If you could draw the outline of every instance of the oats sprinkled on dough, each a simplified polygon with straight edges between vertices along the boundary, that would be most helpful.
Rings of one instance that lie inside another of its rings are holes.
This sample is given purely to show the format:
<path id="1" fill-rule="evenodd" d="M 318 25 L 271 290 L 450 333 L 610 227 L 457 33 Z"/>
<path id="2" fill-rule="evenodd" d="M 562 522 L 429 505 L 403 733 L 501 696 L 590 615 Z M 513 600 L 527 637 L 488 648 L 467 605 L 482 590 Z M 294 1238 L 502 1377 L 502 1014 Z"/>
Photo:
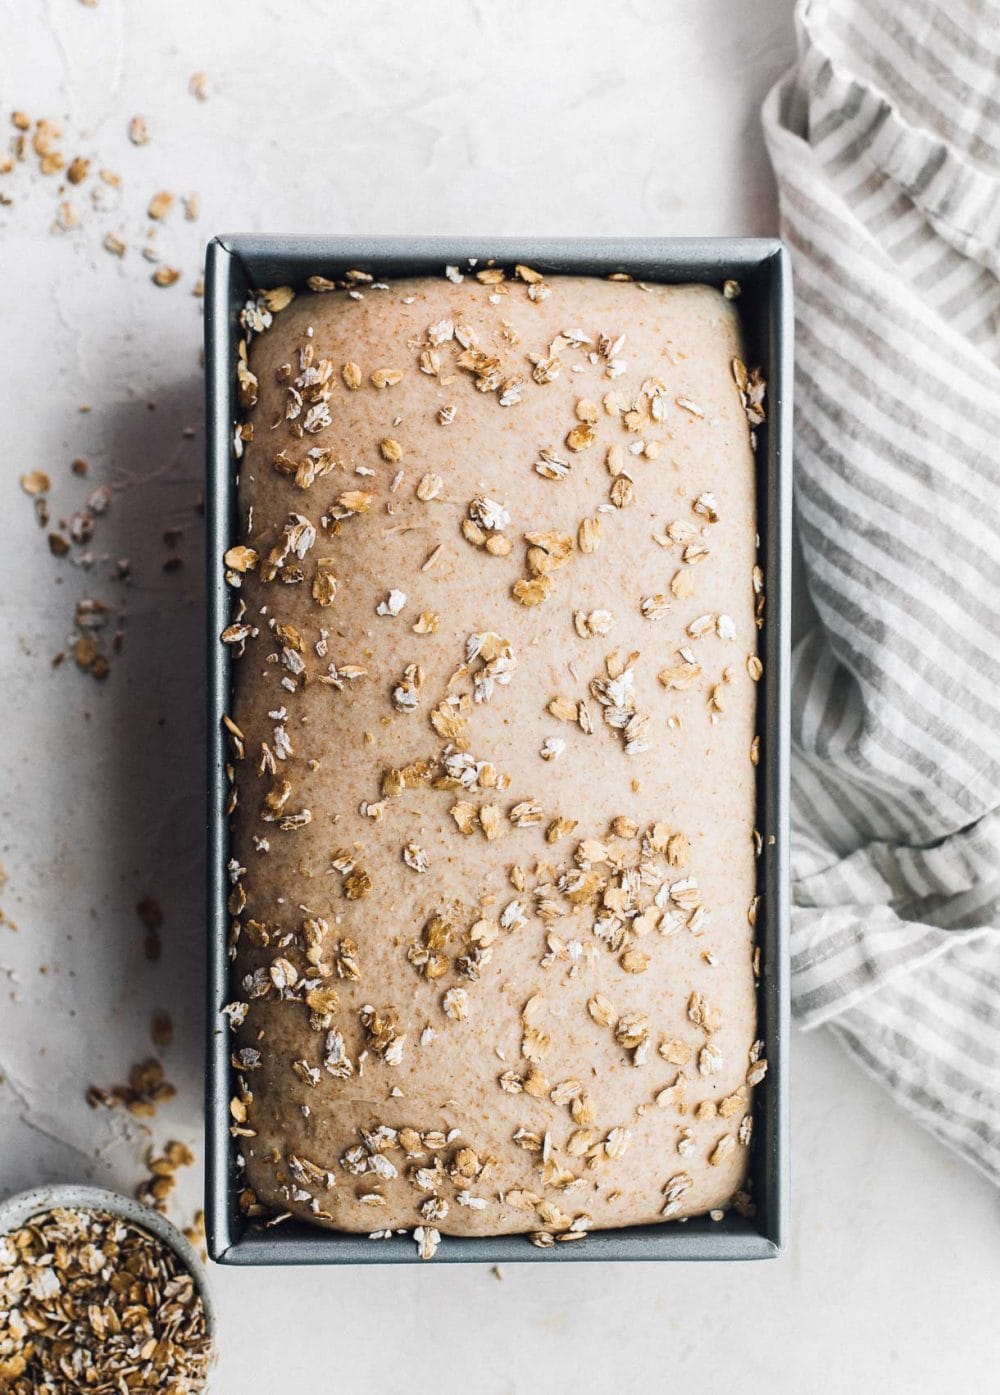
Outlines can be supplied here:
<path id="1" fill-rule="evenodd" d="M 244 1210 L 267 1225 L 288 1218 L 390 1241 L 402 1231 L 424 1260 L 451 1234 L 519 1233 L 543 1250 L 584 1243 L 591 1230 L 752 1207 L 746 1176 L 756 1089 L 770 1087 L 755 1020 L 755 929 L 762 916 L 753 836 L 763 574 L 757 561 L 752 431 L 763 419 L 763 381 L 745 366 L 736 306 L 716 289 L 565 277 L 481 257 L 416 280 L 382 282 L 377 266 L 319 267 L 301 284 L 252 290 L 243 309 L 235 364 L 238 527 L 221 560 L 230 604 L 222 635 L 234 669 L 234 712 L 226 724 L 231 840 L 227 909 L 234 979 L 225 1014 L 233 1073 L 229 1122 L 242 1160 Z M 50 495 L 37 480 L 27 509 Z"/>

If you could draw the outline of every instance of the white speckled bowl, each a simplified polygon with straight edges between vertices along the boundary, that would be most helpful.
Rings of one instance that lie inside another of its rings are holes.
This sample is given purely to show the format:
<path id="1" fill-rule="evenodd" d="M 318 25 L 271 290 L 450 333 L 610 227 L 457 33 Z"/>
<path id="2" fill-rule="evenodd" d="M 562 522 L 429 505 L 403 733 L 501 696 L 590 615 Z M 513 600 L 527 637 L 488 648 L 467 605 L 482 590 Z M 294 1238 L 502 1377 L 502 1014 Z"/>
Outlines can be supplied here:
<path id="1" fill-rule="evenodd" d="M 129 1197 L 99 1187 L 65 1184 L 41 1187 L 15 1194 L 0 1202 L 0 1236 L 20 1228 L 33 1217 L 55 1208 L 90 1211 L 105 1211 L 148 1232 L 172 1250 L 193 1278 L 204 1306 L 207 1332 L 214 1346 L 216 1337 L 215 1315 L 204 1267 L 190 1243 L 172 1222 L 158 1212 Z"/>

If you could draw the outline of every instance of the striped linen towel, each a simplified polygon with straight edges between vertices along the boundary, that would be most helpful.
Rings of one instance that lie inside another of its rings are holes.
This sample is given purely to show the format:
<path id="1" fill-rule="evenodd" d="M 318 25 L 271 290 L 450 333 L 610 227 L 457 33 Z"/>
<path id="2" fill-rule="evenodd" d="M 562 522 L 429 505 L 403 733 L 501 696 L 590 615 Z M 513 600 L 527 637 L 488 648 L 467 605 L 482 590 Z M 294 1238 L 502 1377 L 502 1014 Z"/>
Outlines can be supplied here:
<path id="1" fill-rule="evenodd" d="M 782 230 L 793 259 L 797 298 L 796 519 L 816 621 L 796 647 L 793 664 L 792 1006 L 804 1028 L 829 1025 L 858 1062 L 935 1135 L 1000 1183 L 1000 171 L 1000 3 L 974 0 L 800 0 L 797 10 L 800 61 L 765 100 L 764 127 L 780 190 Z"/>

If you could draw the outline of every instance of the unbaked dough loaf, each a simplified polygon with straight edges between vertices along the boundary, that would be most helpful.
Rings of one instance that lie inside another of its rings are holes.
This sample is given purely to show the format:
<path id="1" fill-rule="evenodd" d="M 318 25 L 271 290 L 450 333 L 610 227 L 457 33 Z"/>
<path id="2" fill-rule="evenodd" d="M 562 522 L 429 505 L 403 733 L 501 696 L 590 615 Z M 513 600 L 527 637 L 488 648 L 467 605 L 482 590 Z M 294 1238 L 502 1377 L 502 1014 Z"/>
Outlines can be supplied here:
<path id="1" fill-rule="evenodd" d="M 257 330 L 239 374 L 246 416 L 239 487 L 240 537 L 225 559 L 233 593 L 235 807 L 232 816 L 235 1114 L 249 1202 L 351 1232 L 417 1226 L 426 1253 L 440 1234 L 534 1233 L 538 1241 L 744 1204 L 753 1086 L 766 1067 L 755 1044 L 755 684 L 758 677 L 755 473 L 751 434 L 763 385 L 745 374 L 736 306 L 714 288 L 561 277 L 545 282 L 523 275 L 425 279 L 263 297 L 244 317 Z"/>

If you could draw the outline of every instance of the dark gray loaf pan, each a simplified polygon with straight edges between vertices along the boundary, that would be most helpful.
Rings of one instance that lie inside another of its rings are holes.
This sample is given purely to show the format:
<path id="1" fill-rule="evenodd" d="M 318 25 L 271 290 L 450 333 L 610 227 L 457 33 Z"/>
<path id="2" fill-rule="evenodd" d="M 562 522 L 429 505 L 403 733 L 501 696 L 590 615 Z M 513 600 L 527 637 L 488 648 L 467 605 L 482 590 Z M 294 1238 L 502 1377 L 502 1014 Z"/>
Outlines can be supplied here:
<path id="1" fill-rule="evenodd" d="M 229 620 L 231 593 L 223 580 L 222 555 L 234 540 L 236 471 L 232 446 L 237 410 L 235 369 L 241 308 L 251 290 L 282 285 L 303 286 L 309 274 L 338 278 L 353 268 L 384 278 L 441 273 L 446 265 L 494 259 L 501 265 L 527 263 L 543 273 L 606 276 L 616 271 L 660 283 L 740 281 L 748 361 L 763 365 L 768 383 L 768 422 L 758 431 L 759 521 L 767 600 L 763 647 L 765 663 L 760 706 L 759 825 L 765 841 L 760 870 L 763 912 L 758 921 L 762 963 L 759 994 L 760 1031 L 769 1064 L 767 1080 L 756 1092 L 756 1124 L 752 1171 L 756 1216 L 751 1220 L 730 1211 L 717 1223 L 704 1216 L 684 1222 L 594 1232 L 581 1244 L 535 1249 L 524 1236 L 444 1239 L 435 1262 L 576 1262 L 590 1260 L 744 1260 L 774 1257 L 784 1246 L 788 1221 L 788 908 L 787 897 L 792 335 L 791 281 L 788 257 L 779 241 L 768 239 L 532 239 L 301 237 L 236 235 L 216 237 L 208 246 L 206 288 L 208 659 L 208 1023 L 206 1201 L 208 1245 L 212 1259 L 225 1264 L 258 1265 L 420 1262 L 409 1233 L 377 1241 L 288 1221 L 270 1229 L 245 1219 L 239 1209 L 238 1141 L 229 1134 L 230 1069 L 228 1031 L 219 1009 L 229 1000 L 225 869 L 228 857 L 226 750 L 221 719 L 230 706 L 230 665 L 218 636 Z"/>

